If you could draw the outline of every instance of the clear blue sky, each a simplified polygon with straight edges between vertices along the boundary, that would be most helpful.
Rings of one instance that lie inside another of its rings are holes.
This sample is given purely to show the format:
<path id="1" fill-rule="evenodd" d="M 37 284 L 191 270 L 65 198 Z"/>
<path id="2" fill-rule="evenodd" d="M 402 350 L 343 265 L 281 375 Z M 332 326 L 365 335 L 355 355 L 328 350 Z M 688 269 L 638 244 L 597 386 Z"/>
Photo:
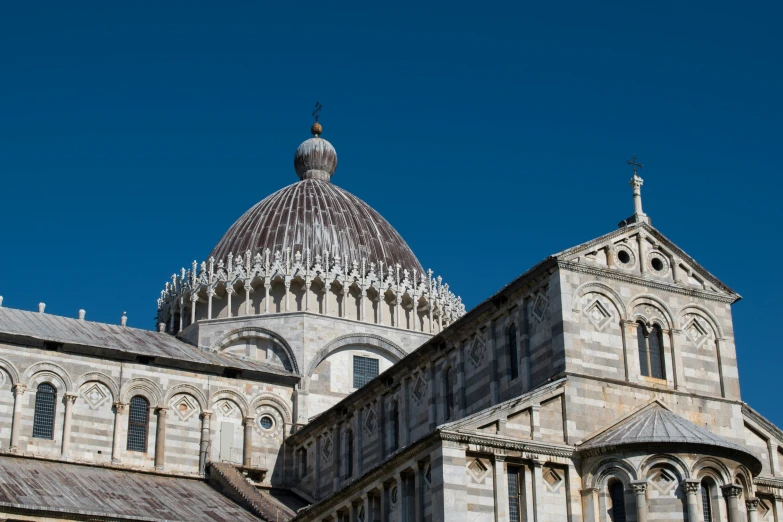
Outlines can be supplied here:
<path id="1" fill-rule="evenodd" d="M 5 2 L 0 9 L 0 220 L 0 290 L 5 306 L 33 310 L 43 300 L 49 312 L 73 317 L 85 307 L 88 319 L 116 323 L 125 310 L 133 327 L 153 328 L 157 295 L 174 270 L 205 257 L 236 218 L 269 193 L 294 181 L 293 151 L 308 135 L 314 101 L 323 103 L 324 136 L 335 145 L 341 162 L 333 181 L 370 203 L 396 227 L 426 267 L 433 267 L 471 307 L 547 255 L 613 230 L 633 209 L 625 160 L 635 153 L 645 165 L 644 205 L 655 226 L 745 298 L 733 308 L 744 399 L 781 426 L 783 409 L 773 388 L 783 366 L 781 335 L 781 184 L 782 2 L 606 2 L 598 6 L 586 2 L 426 3 L 379 8 L 330 2 L 235 2 L 219 9 L 214 2 L 136 2 L 126 8 L 114 2 Z"/>

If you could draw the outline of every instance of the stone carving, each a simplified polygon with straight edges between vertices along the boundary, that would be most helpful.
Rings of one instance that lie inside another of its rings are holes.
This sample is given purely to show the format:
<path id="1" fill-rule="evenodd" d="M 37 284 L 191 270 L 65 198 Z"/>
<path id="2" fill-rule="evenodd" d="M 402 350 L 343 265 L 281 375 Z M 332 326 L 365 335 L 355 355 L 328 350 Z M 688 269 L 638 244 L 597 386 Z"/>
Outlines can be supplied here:
<path id="1" fill-rule="evenodd" d="M 485 343 L 483 339 L 483 336 L 480 332 L 475 335 L 469 351 L 469 355 L 471 360 L 475 366 L 479 366 L 483 360 L 485 349 Z"/>
<path id="2" fill-rule="evenodd" d="M 548 299 L 542 294 L 544 293 L 539 293 L 536 297 L 532 309 L 532 314 L 535 319 L 539 322 L 543 321 L 546 316 L 548 309 Z"/>
<path id="3" fill-rule="evenodd" d="M 467 468 L 470 475 L 474 482 L 478 483 L 482 483 L 489 472 L 489 467 L 480 459 L 475 459 L 470 462 Z"/>
<path id="4" fill-rule="evenodd" d="M 602 330 L 606 324 L 608 324 L 612 318 L 610 308 L 604 305 L 597 299 L 594 299 L 589 305 L 585 307 L 584 312 L 585 315 L 588 319 L 598 330 Z"/>
<path id="5" fill-rule="evenodd" d="M 413 396 L 417 403 L 420 403 L 424 398 L 426 394 L 427 388 L 427 383 L 420 373 L 416 379 L 415 383 L 412 390 Z"/>
<path id="6" fill-rule="evenodd" d="M 375 412 L 374 408 L 370 408 L 367 413 L 364 424 L 366 430 L 368 434 L 372 435 L 375 431 L 377 424 L 377 416 Z"/>

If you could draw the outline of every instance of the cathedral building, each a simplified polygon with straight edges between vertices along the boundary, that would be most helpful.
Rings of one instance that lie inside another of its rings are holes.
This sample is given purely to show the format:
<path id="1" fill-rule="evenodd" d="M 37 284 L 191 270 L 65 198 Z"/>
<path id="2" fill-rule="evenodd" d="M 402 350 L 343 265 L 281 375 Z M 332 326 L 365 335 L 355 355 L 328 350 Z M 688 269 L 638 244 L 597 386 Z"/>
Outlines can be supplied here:
<path id="1" fill-rule="evenodd" d="M 635 169 L 631 184 L 635 212 L 610 233 L 547 257 L 468 312 L 443 279 L 424 267 L 390 223 L 363 201 L 332 183 L 338 157 L 316 122 L 311 137 L 297 148 L 293 162 L 299 180 L 260 201 L 233 224 L 205 261 L 175 273 L 160 293 L 155 331 L 90 321 L 82 309 L 73 319 L 46 314 L 44 302 L 34 311 L 0 308 L 0 520 L 395 522 L 644 522 L 658 520 L 698 522 L 783 522 L 783 432 L 742 401 L 730 307 L 741 297 L 654 228 L 642 208 L 642 180 Z"/>

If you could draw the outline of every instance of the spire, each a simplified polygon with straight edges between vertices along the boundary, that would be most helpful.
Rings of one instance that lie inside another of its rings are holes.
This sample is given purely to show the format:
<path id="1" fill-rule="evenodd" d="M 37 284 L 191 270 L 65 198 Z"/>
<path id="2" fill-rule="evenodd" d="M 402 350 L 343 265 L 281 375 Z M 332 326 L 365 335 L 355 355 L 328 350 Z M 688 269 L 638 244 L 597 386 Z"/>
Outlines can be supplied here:
<path id="1" fill-rule="evenodd" d="M 633 170 L 633 176 L 629 183 L 633 190 L 634 214 L 619 224 L 619 228 L 632 224 L 632 223 L 643 222 L 650 224 L 650 219 L 643 211 L 642 207 L 641 188 L 644 182 L 644 181 L 638 174 L 638 170 L 643 168 L 642 164 L 637 162 L 636 156 L 632 154 L 632 159 L 626 161 L 627 165 L 632 166 Z"/>

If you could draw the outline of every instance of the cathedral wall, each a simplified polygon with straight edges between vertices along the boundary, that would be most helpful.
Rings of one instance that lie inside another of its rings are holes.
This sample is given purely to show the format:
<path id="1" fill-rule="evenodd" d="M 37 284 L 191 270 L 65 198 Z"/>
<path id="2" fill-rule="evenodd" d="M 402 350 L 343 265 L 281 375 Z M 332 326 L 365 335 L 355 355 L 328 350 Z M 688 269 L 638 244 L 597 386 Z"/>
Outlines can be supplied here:
<path id="1" fill-rule="evenodd" d="M 116 465 L 131 468 L 152 469 L 156 466 L 157 436 L 164 432 L 162 471 L 179 474 L 198 474 L 201 449 L 205 445 L 210 459 L 221 460 L 221 433 L 222 422 L 227 421 L 234 425 L 231 444 L 222 446 L 229 449 L 230 460 L 268 469 L 266 482 L 283 480 L 283 464 L 281 448 L 285 437 L 291 431 L 293 411 L 292 386 L 237 379 L 176 369 L 104 359 L 0 343 L 0 408 L 7 413 L 0 415 L 0 450 L 9 451 L 14 404 L 11 380 L 27 387 L 20 397 L 18 452 L 93 464 Z M 40 384 L 51 384 L 57 392 L 54 404 L 54 426 L 51 439 L 32 437 L 37 389 Z M 148 418 L 143 451 L 128 450 L 130 398 L 140 395 L 148 401 Z M 245 451 L 243 422 L 251 426 L 251 445 Z M 66 408 L 70 404 L 70 429 L 66 430 Z M 268 417 L 270 422 L 261 424 L 262 417 Z M 157 421 L 165 417 L 164 425 Z M 201 428 L 207 425 L 206 435 Z"/>
<path id="2" fill-rule="evenodd" d="M 567 416 L 567 436 L 569 443 L 573 444 L 585 439 L 594 433 L 657 398 L 661 399 L 674 413 L 727 439 L 740 445 L 744 445 L 741 403 L 715 398 L 700 397 L 690 394 L 661 391 L 654 387 L 641 387 L 637 385 L 616 383 L 575 376 L 569 376 L 565 401 Z"/>
<path id="3" fill-rule="evenodd" d="M 592 273 L 561 269 L 562 313 L 567 372 L 609 380 L 624 381 L 666 390 L 676 390 L 701 395 L 739 400 L 739 384 L 730 307 L 730 303 L 689 294 L 675 287 L 669 290 L 662 287 L 658 277 L 647 275 L 648 283 L 640 279 L 633 281 Z"/>

